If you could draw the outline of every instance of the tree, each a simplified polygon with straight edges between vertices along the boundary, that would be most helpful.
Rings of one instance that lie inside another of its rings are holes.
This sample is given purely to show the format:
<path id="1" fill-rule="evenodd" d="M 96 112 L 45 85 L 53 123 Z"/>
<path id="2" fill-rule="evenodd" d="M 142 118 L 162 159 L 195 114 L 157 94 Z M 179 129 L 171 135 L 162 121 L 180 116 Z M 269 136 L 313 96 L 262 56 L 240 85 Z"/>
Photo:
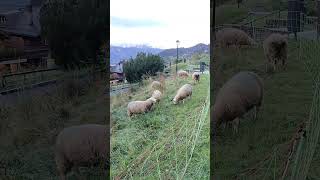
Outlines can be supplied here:
<path id="1" fill-rule="evenodd" d="M 50 0 L 41 8 L 40 19 L 42 34 L 47 40 L 52 53 L 53 58 L 56 59 L 56 63 L 67 68 L 79 67 L 82 64 L 90 63 L 97 64 L 98 60 L 97 56 L 103 43 L 106 41 L 108 35 L 109 17 L 107 9 L 108 9 L 108 1 L 104 0 Z"/>
<path id="2" fill-rule="evenodd" d="M 132 59 L 132 58 L 128 61 L 124 63 L 124 72 L 126 76 L 126 80 L 130 83 L 134 82 L 138 82 L 142 80 L 142 76 L 144 75 L 148 75 L 152 76 L 156 75 L 157 72 L 162 72 L 164 69 L 164 62 L 162 58 L 158 55 L 149 54 L 147 55 L 144 53 L 138 53 L 135 59 Z"/>

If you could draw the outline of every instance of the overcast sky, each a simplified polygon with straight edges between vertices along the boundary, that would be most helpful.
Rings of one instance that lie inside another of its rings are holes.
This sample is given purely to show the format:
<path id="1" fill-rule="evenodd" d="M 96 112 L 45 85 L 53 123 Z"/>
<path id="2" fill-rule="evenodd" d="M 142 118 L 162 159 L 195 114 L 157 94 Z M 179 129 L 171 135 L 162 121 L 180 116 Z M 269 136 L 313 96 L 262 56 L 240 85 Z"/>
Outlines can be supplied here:
<path id="1" fill-rule="evenodd" d="M 144 44 L 159 48 L 172 48 L 176 47 L 176 40 L 180 40 L 180 47 L 189 47 L 201 43 L 209 44 L 210 38 L 210 0 L 111 0 L 110 2 L 111 6 L 110 11 L 111 16 L 110 39 L 112 45 L 121 45 L 125 44 L 134 45 L 140 45 Z"/>

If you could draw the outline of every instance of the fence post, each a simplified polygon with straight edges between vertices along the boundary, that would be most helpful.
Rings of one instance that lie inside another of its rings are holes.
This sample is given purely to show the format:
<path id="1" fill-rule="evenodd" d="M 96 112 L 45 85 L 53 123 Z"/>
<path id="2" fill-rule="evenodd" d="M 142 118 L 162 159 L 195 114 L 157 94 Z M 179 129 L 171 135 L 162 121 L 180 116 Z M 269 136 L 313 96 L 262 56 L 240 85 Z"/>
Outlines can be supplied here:
<path id="1" fill-rule="evenodd" d="M 317 40 L 319 40 L 320 28 L 320 0 L 318 0 L 317 3 L 317 24 L 316 28 L 317 32 Z"/>

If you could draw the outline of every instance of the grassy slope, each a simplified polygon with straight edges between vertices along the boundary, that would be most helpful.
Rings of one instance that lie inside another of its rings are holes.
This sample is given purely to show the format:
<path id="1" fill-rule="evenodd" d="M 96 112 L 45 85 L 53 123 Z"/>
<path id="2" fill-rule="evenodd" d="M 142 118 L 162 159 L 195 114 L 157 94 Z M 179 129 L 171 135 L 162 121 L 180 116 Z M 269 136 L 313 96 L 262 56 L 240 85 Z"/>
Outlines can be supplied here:
<path id="1" fill-rule="evenodd" d="M 48 96 L 27 98 L 28 97 L 21 97 L 21 102 L 17 105 L 11 108 L 2 110 L 0 114 L 1 120 L 0 124 L 2 129 L 0 139 L 0 160 L 7 168 L 7 175 L 11 177 L 26 179 L 46 179 L 50 178 L 57 179 L 56 164 L 55 166 L 53 147 L 56 135 L 65 127 L 82 124 L 91 123 L 105 124 L 106 120 L 106 100 L 102 94 L 105 86 L 101 83 L 90 90 L 84 95 L 70 101 L 60 102 L 57 100 L 62 97 L 54 93 L 51 99 Z M 97 170 L 95 169 L 83 169 L 85 176 L 97 176 Z M 71 179 L 76 178 L 70 174 Z M 25 114 L 28 113 L 29 117 Z"/>
<path id="2" fill-rule="evenodd" d="M 278 178 L 283 169 L 285 159 L 287 155 L 284 151 L 286 147 L 286 143 L 291 139 L 299 123 L 303 121 L 307 120 L 313 95 L 311 77 L 306 71 L 304 63 L 299 61 L 296 46 L 291 43 L 289 53 L 288 67 L 286 71 L 279 71 L 272 75 L 265 73 L 264 58 L 263 51 L 261 47 L 257 49 L 244 49 L 239 52 L 232 50 L 223 51 L 217 49 L 215 81 L 216 89 L 214 96 L 224 82 L 237 72 L 244 70 L 254 71 L 263 78 L 265 86 L 265 92 L 264 96 L 263 107 L 258 120 L 253 123 L 250 111 L 241 122 L 239 134 L 232 136 L 232 132 L 229 128 L 224 132 L 220 129 L 218 133 L 219 135 L 217 142 L 215 161 L 214 165 L 216 170 L 215 175 L 218 179 L 228 179 L 238 174 L 247 168 L 253 167 L 276 149 L 275 153 L 271 156 L 276 158 L 277 161 L 266 160 L 262 168 L 267 168 L 271 165 L 269 170 L 265 169 L 260 169 L 257 174 L 246 177 L 247 175 L 240 177 L 243 179 L 249 178 L 254 179 L 265 177 L 269 180 L 275 173 Z M 311 175 L 315 168 L 311 168 Z M 316 159 L 312 166 L 315 166 Z"/>
<path id="3" fill-rule="evenodd" d="M 179 80 L 176 85 L 174 80 L 170 78 L 166 80 L 166 90 L 163 99 L 155 107 L 153 111 L 144 115 L 139 115 L 131 119 L 127 118 L 126 109 L 127 103 L 132 100 L 143 100 L 149 97 L 152 92 L 145 86 L 140 88 L 135 92 L 129 95 L 123 95 L 112 100 L 112 133 L 111 142 L 112 146 L 111 151 L 111 173 L 113 178 L 121 173 L 129 179 L 130 175 L 134 179 L 154 179 L 159 177 L 171 179 L 181 175 L 186 166 L 186 157 L 189 157 L 192 147 L 192 139 L 197 131 L 198 124 L 202 125 L 197 120 L 208 93 L 209 83 L 209 75 L 202 75 L 200 84 L 195 85 L 192 98 L 187 100 L 185 104 L 173 105 L 171 101 L 176 92 L 177 88 L 188 82 L 192 82 L 190 77 L 186 80 Z M 198 140 L 189 166 L 186 171 L 185 177 L 196 179 L 200 177 L 209 177 L 209 119 L 207 115 L 203 123 L 203 127 Z"/>

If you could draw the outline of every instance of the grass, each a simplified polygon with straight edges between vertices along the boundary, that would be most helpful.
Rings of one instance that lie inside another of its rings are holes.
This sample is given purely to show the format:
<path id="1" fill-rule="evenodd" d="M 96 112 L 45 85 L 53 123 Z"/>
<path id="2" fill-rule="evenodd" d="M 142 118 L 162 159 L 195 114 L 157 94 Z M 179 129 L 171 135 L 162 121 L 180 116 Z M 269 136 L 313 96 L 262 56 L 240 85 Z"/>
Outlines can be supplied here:
<path id="1" fill-rule="evenodd" d="M 298 58 L 308 55 L 314 58 L 318 57 L 315 53 L 320 51 L 311 48 L 314 44 L 312 46 L 307 43 L 303 44 L 305 51 L 299 54 L 298 45 L 292 41 L 289 44 L 289 50 L 288 65 L 286 70 L 279 69 L 274 74 L 265 72 L 265 59 L 262 47 L 254 48 L 244 48 L 239 51 L 232 49 L 217 49 L 216 53 L 215 72 L 213 76 L 215 77 L 215 92 L 210 94 L 215 96 L 220 87 L 232 76 L 240 71 L 253 71 L 262 77 L 264 82 L 265 87 L 264 100 L 262 105 L 262 109 L 258 117 L 257 121 L 252 121 L 252 112 L 247 113 L 241 121 L 238 135 L 233 135 L 231 128 L 225 130 L 219 129 L 215 149 L 214 169 L 215 179 L 231 179 L 237 177 L 240 179 L 279 179 L 283 170 L 285 161 L 288 154 L 287 150 L 288 144 L 292 138 L 299 124 L 308 120 L 313 96 L 313 82 L 311 74 L 308 71 L 306 65 L 308 58 Z M 319 159 L 320 159 L 318 146 L 309 171 L 309 177 L 319 177 Z M 315 73 L 318 65 L 312 69 Z M 244 171 L 252 168 L 251 171 Z M 251 174 L 248 172 L 255 172 Z"/>
<path id="2" fill-rule="evenodd" d="M 1 130 L 0 137 L 0 179 L 6 178 L 23 179 L 58 179 L 54 157 L 54 147 L 56 135 L 65 127 L 82 124 L 91 123 L 106 124 L 106 99 L 103 95 L 105 84 L 103 80 L 91 81 L 79 80 L 71 78 L 63 82 L 56 87 L 51 87 L 52 89 L 49 94 L 38 96 L 29 96 L 23 93 L 19 95 L 18 102 L 10 105 L 1 104 L 0 111 L 0 126 Z M 105 175 L 93 168 L 81 168 L 83 176 L 99 178 L 102 179 Z M 68 179 L 75 179 L 75 177 L 71 172 Z M 3 174 L 4 170 L 6 170 L 6 175 Z"/>
<path id="3" fill-rule="evenodd" d="M 186 100 L 184 104 L 174 105 L 171 101 L 179 87 L 186 83 L 192 83 L 191 76 L 186 80 L 182 80 L 169 77 L 166 80 L 166 88 L 163 99 L 157 104 L 151 112 L 143 115 L 138 115 L 130 120 L 127 116 L 126 111 L 126 106 L 129 101 L 136 100 L 144 100 L 150 97 L 152 92 L 147 85 L 152 81 L 146 81 L 143 86 L 133 92 L 111 98 L 111 123 L 112 127 L 111 146 L 111 178 L 134 179 L 192 179 L 209 178 L 209 126 L 208 105 L 209 75 L 204 74 L 201 78 L 200 84 L 194 85 L 193 94 L 191 99 Z"/>

